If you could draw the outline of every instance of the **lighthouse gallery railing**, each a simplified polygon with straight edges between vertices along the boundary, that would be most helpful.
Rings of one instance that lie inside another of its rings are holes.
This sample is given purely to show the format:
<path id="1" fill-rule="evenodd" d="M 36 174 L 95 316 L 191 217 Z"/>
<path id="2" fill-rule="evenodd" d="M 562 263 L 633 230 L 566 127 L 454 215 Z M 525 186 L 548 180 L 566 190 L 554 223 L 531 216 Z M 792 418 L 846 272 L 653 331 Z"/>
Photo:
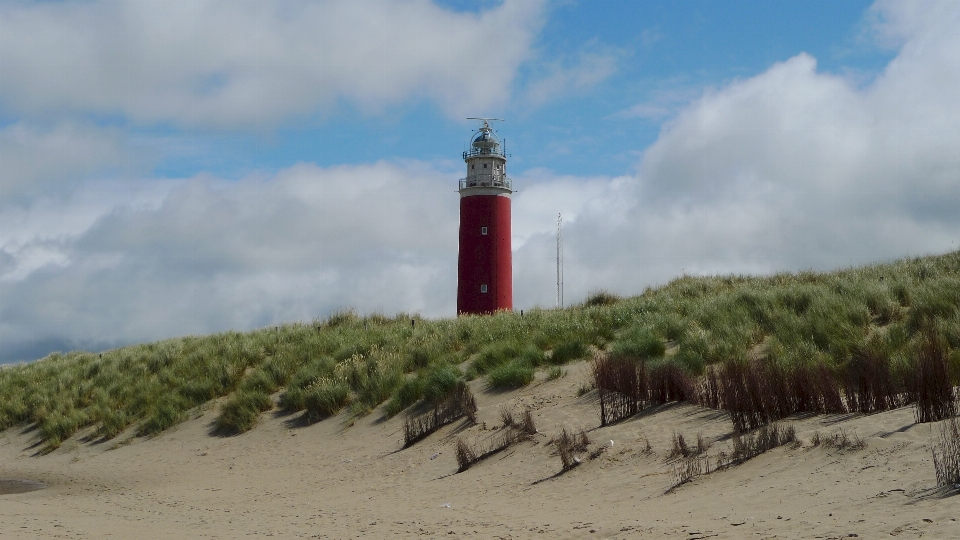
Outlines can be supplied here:
<path id="1" fill-rule="evenodd" d="M 512 191 L 512 180 L 508 177 L 503 175 L 485 174 L 479 174 L 459 179 L 459 189 L 474 187 L 491 187 L 504 188 Z"/>
<path id="2" fill-rule="evenodd" d="M 471 157 L 486 156 L 493 156 L 506 158 L 506 156 L 498 145 L 496 148 L 472 148 L 469 150 L 463 152 L 463 160 Z"/>

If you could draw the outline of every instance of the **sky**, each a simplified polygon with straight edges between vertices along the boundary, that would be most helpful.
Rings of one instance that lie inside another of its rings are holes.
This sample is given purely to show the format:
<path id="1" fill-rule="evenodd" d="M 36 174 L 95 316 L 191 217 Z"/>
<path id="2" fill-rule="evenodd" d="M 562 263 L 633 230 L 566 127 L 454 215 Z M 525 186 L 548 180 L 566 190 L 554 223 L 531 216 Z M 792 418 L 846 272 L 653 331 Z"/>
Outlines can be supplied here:
<path id="1" fill-rule="evenodd" d="M 514 308 L 555 307 L 556 215 L 564 216 L 564 303 L 573 303 L 600 289 L 631 296 L 682 275 L 751 274 L 833 269 L 960 249 L 960 2 L 692 0 L 394 0 L 238 1 L 176 0 L 37 2 L 0 0 L 0 363 L 35 360 L 54 351 L 107 349 L 127 344 L 324 318 L 337 310 L 455 316 L 458 212 L 457 180 L 466 172 L 461 157 L 477 124 L 466 117 L 497 117 L 513 184 Z"/>

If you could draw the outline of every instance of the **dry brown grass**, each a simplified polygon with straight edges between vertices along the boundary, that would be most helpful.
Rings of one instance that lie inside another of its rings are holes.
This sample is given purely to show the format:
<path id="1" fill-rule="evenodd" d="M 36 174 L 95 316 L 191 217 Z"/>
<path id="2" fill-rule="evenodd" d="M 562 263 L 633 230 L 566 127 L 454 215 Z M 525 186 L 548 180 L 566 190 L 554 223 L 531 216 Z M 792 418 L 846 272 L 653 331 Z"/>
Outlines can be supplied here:
<path id="1" fill-rule="evenodd" d="M 948 351 L 947 346 L 940 337 L 926 331 L 918 353 L 916 371 L 916 408 L 915 415 L 918 423 L 933 422 L 953 417 L 957 412 L 948 365 Z"/>
<path id="2" fill-rule="evenodd" d="M 532 436 L 538 433 L 532 414 L 532 410 L 530 408 L 526 408 L 523 413 L 519 424 L 517 427 L 525 436 Z"/>
<path id="3" fill-rule="evenodd" d="M 941 486 L 960 486 L 960 419 L 954 417 L 942 422 L 939 428 L 939 440 L 931 446 L 937 482 Z"/>
<path id="4" fill-rule="evenodd" d="M 580 464 L 580 460 L 575 454 L 578 452 L 585 452 L 590 444 L 589 438 L 584 430 L 574 433 L 568 432 L 566 428 L 562 428 L 561 433 L 550 441 L 556 446 L 562 465 L 563 471 L 567 471 Z"/>
<path id="5" fill-rule="evenodd" d="M 476 416 L 477 406 L 473 395 L 469 388 L 461 381 L 447 398 L 435 405 L 432 411 L 416 416 L 409 416 L 404 423 L 404 449 L 424 439 L 443 426 L 465 416 L 472 422 L 476 422 Z"/>
<path id="6" fill-rule="evenodd" d="M 592 363 L 592 371 L 595 385 L 598 391 L 600 409 L 601 425 L 606 426 L 620 421 L 634 415 L 638 412 L 641 400 L 645 398 L 643 382 L 645 375 L 645 364 L 626 357 L 618 356 L 597 357 Z"/>
<path id="7" fill-rule="evenodd" d="M 503 427 L 511 427 L 515 425 L 515 421 L 513 417 L 512 412 L 510 408 L 506 406 L 500 406 L 499 413 Z"/>
<path id="8" fill-rule="evenodd" d="M 843 451 L 855 451 L 865 449 L 866 443 L 857 435 L 855 431 L 847 432 L 841 428 L 832 434 L 824 436 L 819 431 L 815 431 L 811 439 L 811 446 L 814 447 L 822 446 L 828 448 Z"/>
<path id="9" fill-rule="evenodd" d="M 760 428 L 751 433 L 745 434 L 735 434 L 731 442 L 732 446 L 730 453 L 720 452 L 713 458 L 706 455 L 700 455 L 688 447 L 688 455 L 678 454 L 681 458 L 674 466 L 674 483 L 671 489 L 688 482 L 697 476 L 714 472 L 735 466 L 773 449 L 790 443 L 798 445 L 794 425 L 782 426 L 775 423 Z M 674 435 L 675 446 L 679 440 L 682 447 L 682 436 Z"/>
<path id="10" fill-rule="evenodd" d="M 668 460 L 680 457 L 686 458 L 697 454 L 698 453 L 695 448 L 691 448 L 686 442 L 682 433 L 673 432 L 672 439 L 672 445 L 671 450 L 667 457 Z"/>
<path id="11" fill-rule="evenodd" d="M 460 438 L 457 439 L 455 454 L 458 462 L 458 473 L 465 471 L 477 463 L 508 448 L 518 442 L 529 439 L 529 435 L 517 428 L 505 428 L 485 443 L 475 443 L 472 447 Z"/>

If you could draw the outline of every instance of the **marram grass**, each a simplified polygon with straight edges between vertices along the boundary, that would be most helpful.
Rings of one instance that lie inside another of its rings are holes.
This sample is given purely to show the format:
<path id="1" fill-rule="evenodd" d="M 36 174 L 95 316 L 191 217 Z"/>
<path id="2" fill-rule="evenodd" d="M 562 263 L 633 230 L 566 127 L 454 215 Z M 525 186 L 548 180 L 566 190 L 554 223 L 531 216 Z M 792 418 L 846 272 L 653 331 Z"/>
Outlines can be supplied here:
<path id="1" fill-rule="evenodd" d="M 594 294 L 583 304 L 564 309 L 532 309 L 524 312 L 430 320 L 407 314 L 360 316 L 348 310 L 311 323 L 294 323 L 254 331 L 183 337 L 96 353 L 56 353 L 35 362 L 0 369 L 0 429 L 30 424 L 49 449 L 84 430 L 106 440 L 126 432 L 152 437 L 189 417 L 195 409 L 217 399 L 218 427 L 235 434 L 254 427 L 260 415 L 275 404 L 290 411 L 302 411 L 308 421 L 321 420 L 348 407 L 352 414 L 366 414 L 386 402 L 385 414 L 395 414 L 464 378 L 481 377 L 488 385 L 508 387 L 529 383 L 534 371 L 592 355 L 595 350 L 612 350 L 650 363 L 649 376 L 666 376 L 678 369 L 693 377 L 708 375 L 714 365 L 742 364 L 761 356 L 786 368 L 810 364 L 835 377 L 876 356 L 894 373 L 913 362 L 930 334 L 942 344 L 947 374 L 955 385 L 960 377 L 960 252 L 824 273 L 807 272 L 766 276 L 683 277 L 630 299 Z M 849 392 L 859 391 L 860 380 L 849 382 Z"/>

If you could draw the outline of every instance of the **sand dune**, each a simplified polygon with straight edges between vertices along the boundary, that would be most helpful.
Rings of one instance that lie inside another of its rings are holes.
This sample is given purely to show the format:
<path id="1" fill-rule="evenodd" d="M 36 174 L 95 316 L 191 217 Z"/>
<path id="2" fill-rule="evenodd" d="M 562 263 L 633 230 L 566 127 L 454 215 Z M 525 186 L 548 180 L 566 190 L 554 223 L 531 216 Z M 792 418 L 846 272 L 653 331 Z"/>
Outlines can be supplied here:
<path id="1" fill-rule="evenodd" d="M 820 416 L 791 419 L 804 446 L 778 448 L 740 465 L 703 476 L 672 490 L 674 463 L 666 459 L 675 431 L 694 441 L 698 433 L 712 443 L 709 454 L 729 450 L 730 423 L 725 414 L 684 404 L 651 408 L 620 424 L 599 429 L 595 391 L 577 398 L 577 389 L 588 380 L 586 363 L 568 366 L 568 376 L 507 393 L 487 393 L 481 380 L 471 383 L 480 407 L 478 425 L 455 422 L 411 448 L 402 450 L 402 417 L 381 421 L 379 411 L 350 425 L 346 414 L 309 426 L 299 426 L 296 417 L 267 412 L 253 431 L 229 439 L 210 435 L 215 403 L 192 419 L 152 439 L 83 442 L 81 433 L 50 454 L 37 457 L 34 434 L 16 428 L 0 434 L 0 478 L 46 482 L 46 489 L 0 495 L 0 534 L 4 538 L 231 538 L 265 536 L 284 538 L 793 538 L 897 537 L 960 538 L 960 499 L 936 487 L 930 449 L 931 425 L 915 425 L 911 407 L 873 415 Z M 457 437 L 479 442 L 498 433 L 501 407 L 531 408 L 540 433 L 458 475 L 453 448 Z M 561 475 L 561 462 L 549 440 L 562 428 L 586 429 L 599 456 L 593 459 L 584 451 L 581 465 Z M 840 429 L 864 439 L 867 448 L 843 451 L 809 444 L 814 431 L 828 436 Z"/>

